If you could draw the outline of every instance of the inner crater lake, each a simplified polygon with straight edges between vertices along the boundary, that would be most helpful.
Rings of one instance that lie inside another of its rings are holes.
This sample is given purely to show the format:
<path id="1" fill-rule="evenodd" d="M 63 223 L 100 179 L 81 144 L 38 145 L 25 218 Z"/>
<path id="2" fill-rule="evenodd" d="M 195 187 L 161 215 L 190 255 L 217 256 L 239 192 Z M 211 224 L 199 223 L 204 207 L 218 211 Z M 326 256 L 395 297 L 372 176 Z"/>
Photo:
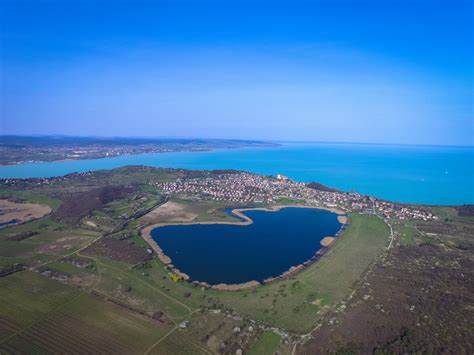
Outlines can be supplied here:
<path id="1" fill-rule="evenodd" d="M 237 284 L 255 280 L 261 282 L 270 277 L 276 277 L 287 271 L 292 267 L 308 261 L 322 248 L 320 241 L 326 236 L 335 236 L 342 226 L 334 212 L 312 208 L 294 208 L 290 207 L 275 211 L 249 210 L 242 212 L 254 221 L 250 225 L 210 224 L 168 225 L 152 229 L 151 236 L 178 269 L 190 276 L 191 280 L 206 282 L 212 285 L 223 283 L 230 284 Z"/>

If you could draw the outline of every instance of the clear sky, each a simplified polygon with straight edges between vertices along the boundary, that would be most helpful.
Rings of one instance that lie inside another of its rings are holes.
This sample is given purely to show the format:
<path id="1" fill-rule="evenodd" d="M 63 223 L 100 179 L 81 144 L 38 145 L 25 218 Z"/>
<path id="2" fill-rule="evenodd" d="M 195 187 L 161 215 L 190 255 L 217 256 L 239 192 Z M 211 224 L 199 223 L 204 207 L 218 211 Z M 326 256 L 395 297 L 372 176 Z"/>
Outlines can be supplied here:
<path id="1" fill-rule="evenodd" d="M 366 142 L 421 144 L 473 145 L 473 15 L 472 0 L 297 1 L 152 1 L 0 0 L 1 51 L 1 134 L 65 134 L 72 135 L 240 138 L 247 139 Z"/>

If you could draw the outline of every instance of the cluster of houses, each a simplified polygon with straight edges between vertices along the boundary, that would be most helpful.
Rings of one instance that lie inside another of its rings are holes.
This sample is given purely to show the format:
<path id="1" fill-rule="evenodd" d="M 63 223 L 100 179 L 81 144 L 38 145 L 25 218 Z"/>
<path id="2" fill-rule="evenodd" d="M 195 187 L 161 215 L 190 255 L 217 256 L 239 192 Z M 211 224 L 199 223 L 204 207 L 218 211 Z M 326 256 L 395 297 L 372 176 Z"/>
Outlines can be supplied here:
<path id="1" fill-rule="evenodd" d="M 73 173 L 62 176 L 43 178 L 23 178 L 25 179 L 18 178 L 14 178 L 0 179 L 0 185 L 6 187 L 19 187 L 27 185 L 46 186 L 54 185 L 58 183 L 70 181 L 71 179 L 84 178 L 92 176 L 94 174 L 91 172 L 83 172 L 79 173 Z"/>
<path id="2" fill-rule="evenodd" d="M 156 184 L 159 188 L 170 194 L 186 194 L 196 196 L 210 197 L 218 201 L 228 201 L 242 203 L 269 203 L 273 202 L 275 194 L 275 188 L 278 184 L 278 181 L 274 181 L 257 175 L 246 173 L 239 173 L 235 174 L 224 174 L 213 177 L 185 179 L 179 179 L 174 182 Z"/>
<path id="3" fill-rule="evenodd" d="M 149 153 L 156 153 L 189 150 L 203 150 L 198 147 L 187 147 L 169 143 L 164 145 L 159 143 L 141 144 L 114 144 L 110 142 L 107 144 L 97 144 L 72 146 L 68 144 L 62 145 L 53 145 L 49 146 L 41 145 L 27 145 L 21 148 L 14 146 L 13 147 L 7 146 L 0 147 L 0 153 L 4 156 L 15 156 L 34 157 L 34 159 L 28 159 L 8 160 L 6 164 L 15 164 L 32 163 L 44 161 L 52 161 L 66 159 L 76 160 L 79 159 L 94 159 L 108 157 Z"/>
<path id="4" fill-rule="evenodd" d="M 340 209 L 349 212 L 377 214 L 385 218 L 408 219 L 428 220 L 437 219 L 437 216 L 417 205 L 407 205 L 395 203 L 360 194 L 356 192 L 343 192 L 314 188 L 305 183 L 294 181 L 285 176 L 279 174 L 275 177 L 262 176 L 244 172 L 234 172 L 211 175 L 206 177 L 176 179 L 174 182 L 159 182 L 153 181 L 149 183 L 169 194 L 184 194 L 194 198 L 211 199 L 218 201 L 226 201 L 244 204 L 269 204 L 281 202 L 281 199 L 289 199 L 295 201 L 300 201 L 310 205 Z M 7 187 L 15 187 L 20 188 L 26 184 L 41 185 L 51 185 L 72 179 L 87 178 L 95 173 L 84 172 L 49 178 L 13 179 L 2 179 L 0 184 Z"/>
<path id="5" fill-rule="evenodd" d="M 186 195 L 205 199 L 209 198 L 218 201 L 227 201 L 247 204 L 254 203 L 271 204 L 283 198 L 304 202 L 305 204 L 332 208 L 338 208 L 350 212 L 360 212 L 380 215 L 385 218 L 430 220 L 438 218 L 430 212 L 415 206 L 398 204 L 353 192 L 328 191 L 311 188 L 307 184 L 294 181 L 282 175 L 278 174 L 276 178 L 257 175 L 243 172 L 224 174 L 201 178 L 179 179 L 173 182 L 159 183 L 152 183 L 157 187 L 167 193 Z"/>

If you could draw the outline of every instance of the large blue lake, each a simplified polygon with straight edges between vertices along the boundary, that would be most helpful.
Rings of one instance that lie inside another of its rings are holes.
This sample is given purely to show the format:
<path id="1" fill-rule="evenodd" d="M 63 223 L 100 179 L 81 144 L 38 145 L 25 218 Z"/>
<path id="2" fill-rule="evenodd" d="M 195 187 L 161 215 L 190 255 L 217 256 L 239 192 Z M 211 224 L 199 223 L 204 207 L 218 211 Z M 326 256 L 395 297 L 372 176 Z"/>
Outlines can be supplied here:
<path id="1" fill-rule="evenodd" d="M 336 214 L 327 211 L 307 208 L 285 208 L 277 212 L 257 211 L 248 211 L 244 213 L 255 222 L 247 226 L 216 224 L 206 225 L 176 225 L 157 228 L 152 231 L 152 237 L 172 260 L 173 264 L 179 269 L 190 276 L 192 280 L 204 281 L 213 284 L 225 283 L 229 284 L 242 283 L 253 280 L 262 281 L 267 278 L 277 276 L 288 270 L 292 266 L 300 264 L 312 258 L 321 247 L 320 240 L 326 236 L 334 236 L 341 227 Z"/>
<path id="2" fill-rule="evenodd" d="M 0 167 L 0 177 L 5 178 L 46 177 L 62 175 L 69 173 L 112 168 L 128 165 L 146 165 L 160 167 L 199 169 L 236 169 L 268 175 L 283 174 L 297 180 L 306 182 L 315 181 L 347 191 L 357 191 L 393 201 L 445 205 L 453 204 L 474 203 L 474 147 L 397 146 L 391 145 L 334 144 L 286 144 L 280 147 L 264 148 L 252 148 L 198 152 L 189 152 L 150 154 L 101 159 L 18 165 Z"/>

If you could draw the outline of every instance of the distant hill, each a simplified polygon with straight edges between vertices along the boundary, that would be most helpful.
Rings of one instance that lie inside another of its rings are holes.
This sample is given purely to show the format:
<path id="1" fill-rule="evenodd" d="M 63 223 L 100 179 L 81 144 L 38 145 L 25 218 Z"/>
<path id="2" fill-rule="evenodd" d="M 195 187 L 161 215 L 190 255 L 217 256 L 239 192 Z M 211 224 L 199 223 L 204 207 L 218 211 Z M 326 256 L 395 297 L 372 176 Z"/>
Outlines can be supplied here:
<path id="1" fill-rule="evenodd" d="M 474 205 L 472 204 L 468 204 L 464 205 L 456 206 L 455 209 L 456 209 L 459 216 L 474 216 Z"/>
<path id="2" fill-rule="evenodd" d="M 307 184 L 308 187 L 317 190 L 331 192 L 341 192 L 340 190 L 326 186 L 317 182 L 312 182 Z"/>
<path id="3" fill-rule="evenodd" d="M 278 144 L 255 140 L 225 139 L 178 138 L 169 138 L 131 137 L 92 137 L 53 135 L 24 136 L 16 135 L 4 135 L 0 137 L 0 146 L 14 147 L 37 146 L 80 146 L 99 145 L 103 146 L 118 145 L 127 145 L 131 146 L 144 145 L 157 145 L 186 146 L 220 147 L 241 146 L 278 146 Z"/>

